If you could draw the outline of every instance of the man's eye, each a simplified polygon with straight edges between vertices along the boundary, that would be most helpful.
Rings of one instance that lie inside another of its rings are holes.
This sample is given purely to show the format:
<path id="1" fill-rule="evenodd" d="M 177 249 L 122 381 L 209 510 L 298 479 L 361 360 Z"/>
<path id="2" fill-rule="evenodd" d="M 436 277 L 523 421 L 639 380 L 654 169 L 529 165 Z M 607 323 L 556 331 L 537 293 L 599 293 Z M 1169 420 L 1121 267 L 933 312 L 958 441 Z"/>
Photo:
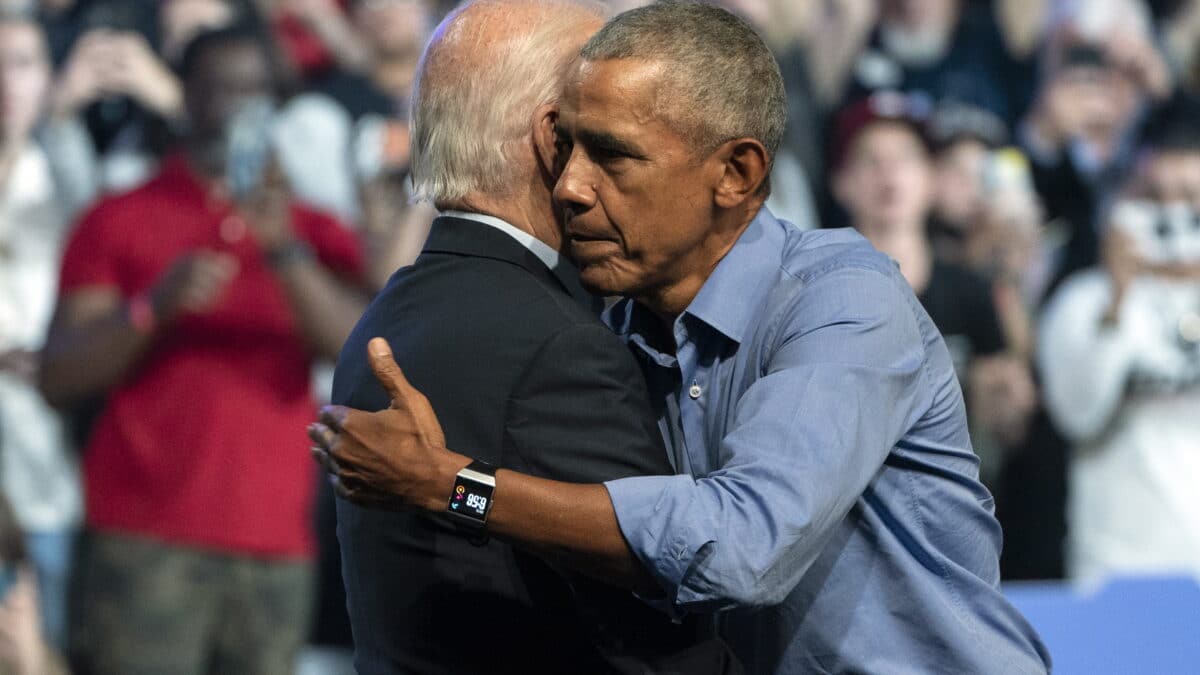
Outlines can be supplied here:
<path id="1" fill-rule="evenodd" d="M 594 148 L 591 153 L 597 161 L 615 161 L 615 160 L 627 158 L 629 155 L 622 151 L 610 148 L 601 147 L 597 148 Z"/>

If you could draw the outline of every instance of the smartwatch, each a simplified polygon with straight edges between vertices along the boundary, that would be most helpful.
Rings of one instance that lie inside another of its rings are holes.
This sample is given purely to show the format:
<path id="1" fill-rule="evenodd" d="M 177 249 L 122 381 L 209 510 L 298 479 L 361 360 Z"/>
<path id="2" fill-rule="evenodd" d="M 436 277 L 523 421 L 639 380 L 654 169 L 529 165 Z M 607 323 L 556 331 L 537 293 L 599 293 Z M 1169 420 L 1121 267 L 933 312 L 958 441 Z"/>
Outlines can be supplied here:
<path id="1" fill-rule="evenodd" d="M 492 504 L 495 487 L 495 466 L 476 460 L 458 472 L 447 507 L 447 512 L 460 524 L 472 530 L 475 535 L 472 539 L 472 543 L 481 544 L 487 542 L 484 530 Z"/>

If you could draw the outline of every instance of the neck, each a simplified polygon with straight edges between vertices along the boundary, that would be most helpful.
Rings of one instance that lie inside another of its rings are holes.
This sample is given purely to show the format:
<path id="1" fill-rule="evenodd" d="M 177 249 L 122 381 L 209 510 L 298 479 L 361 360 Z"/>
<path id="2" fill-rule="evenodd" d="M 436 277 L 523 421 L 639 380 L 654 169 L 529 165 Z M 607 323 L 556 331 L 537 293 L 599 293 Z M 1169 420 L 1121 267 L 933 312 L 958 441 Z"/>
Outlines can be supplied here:
<path id="1" fill-rule="evenodd" d="M 535 206 L 532 199 L 522 198 L 515 194 L 500 197 L 478 193 L 471 193 L 459 200 L 437 204 L 441 210 L 458 210 L 492 216 L 503 220 L 514 227 L 531 235 L 556 250 L 560 250 L 562 242 L 561 231 L 555 220 L 552 212 L 543 205 L 550 203 L 547 194 L 541 206 Z"/>
<path id="2" fill-rule="evenodd" d="M 675 273 L 669 275 L 672 280 L 634 296 L 634 300 L 644 306 L 669 327 L 675 320 L 690 305 L 719 264 L 734 246 L 758 212 L 761 202 L 757 207 L 730 217 L 727 224 L 713 227 L 710 235 L 677 264 Z"/>
<path id="3" fill-rule="evenodd" d="M 933 261 L 931 249 L 923 227 L 917 226 L 887 227 L 874 227 L 865 226 L 858 229 L 871 243 L 875 248 L 896 260 L 904 277 L 918 295 L 925 291 L 931 273 Z"/>

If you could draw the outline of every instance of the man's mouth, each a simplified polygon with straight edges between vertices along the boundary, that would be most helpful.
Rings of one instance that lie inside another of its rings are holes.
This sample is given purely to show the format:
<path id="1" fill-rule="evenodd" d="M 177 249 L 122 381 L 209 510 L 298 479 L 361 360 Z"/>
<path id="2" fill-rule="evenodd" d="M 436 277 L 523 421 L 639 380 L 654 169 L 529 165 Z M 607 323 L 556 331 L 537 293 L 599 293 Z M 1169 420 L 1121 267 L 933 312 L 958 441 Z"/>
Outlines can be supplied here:
<path id="1" fill-rule="evenodd" d="M 597 261 L 619 252 L 619 243 L 611 237 L 604 237 L 588 234 L 569 231 L 566 235 L 568 255 L 579 264 L 586 264 L 590 261 Z"/>
<path id="2" fill-rule="evenodd" d="M 582 243 L 599 241 L 616 242 L 616 238 L 608 234 L 598 233 L 574 227 L 569 224 L 563 229 L 566 237 L 569 241 Z"/>
<path id="3" fill-rule="evenodd" d="M 567 238 L 573 242 L 578 242 L 582 243 L 585 242 L 608 241 L 614 241 L 610 238 L 578 233 L 568 233 Z"/>

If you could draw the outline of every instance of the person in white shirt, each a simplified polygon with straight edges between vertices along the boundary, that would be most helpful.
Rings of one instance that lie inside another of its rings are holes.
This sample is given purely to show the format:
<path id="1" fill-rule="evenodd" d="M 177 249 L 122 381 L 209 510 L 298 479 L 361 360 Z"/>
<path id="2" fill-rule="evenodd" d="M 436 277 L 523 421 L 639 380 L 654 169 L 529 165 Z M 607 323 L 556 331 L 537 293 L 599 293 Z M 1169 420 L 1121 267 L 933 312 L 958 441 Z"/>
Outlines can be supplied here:
<path id="1" fill-rule="evenodd" d="M 1041 324 L 1039 355 L 1048 410 L 1064 434 L 1076 445 L 1070 469 L 1068 571 L 1073 578 L 1092 582 L 1116 574 L 1200 573 L 1200 452 L 1200 264 L 1200 101 L 1179 99 L 1146 126 L 1154 135 L 1129 188 L 1113 203 L 1104 250 L 1104 265 L 1070 277 L 1050 300 Z"/>
<path id="2" fill-rule="evenodd" d="M 73 533 L 81 518 L 81 498 L 75 461 L 62 420 L 44 401 L 35 385 L 38 357 L 54 307 L 61 247 L 76 206 L 56 177 L 51 158 L 35 138 L 35 132 L 44 115 L 44 104 L 51 77 L 51 64 L 42 28 L 29 16 L 0 13 L 0 488 L 12 503 L 37 575 L 41 609 L 46 635 L 52 644 L 62 648 L 64 640 L 67 577 Z"/>

